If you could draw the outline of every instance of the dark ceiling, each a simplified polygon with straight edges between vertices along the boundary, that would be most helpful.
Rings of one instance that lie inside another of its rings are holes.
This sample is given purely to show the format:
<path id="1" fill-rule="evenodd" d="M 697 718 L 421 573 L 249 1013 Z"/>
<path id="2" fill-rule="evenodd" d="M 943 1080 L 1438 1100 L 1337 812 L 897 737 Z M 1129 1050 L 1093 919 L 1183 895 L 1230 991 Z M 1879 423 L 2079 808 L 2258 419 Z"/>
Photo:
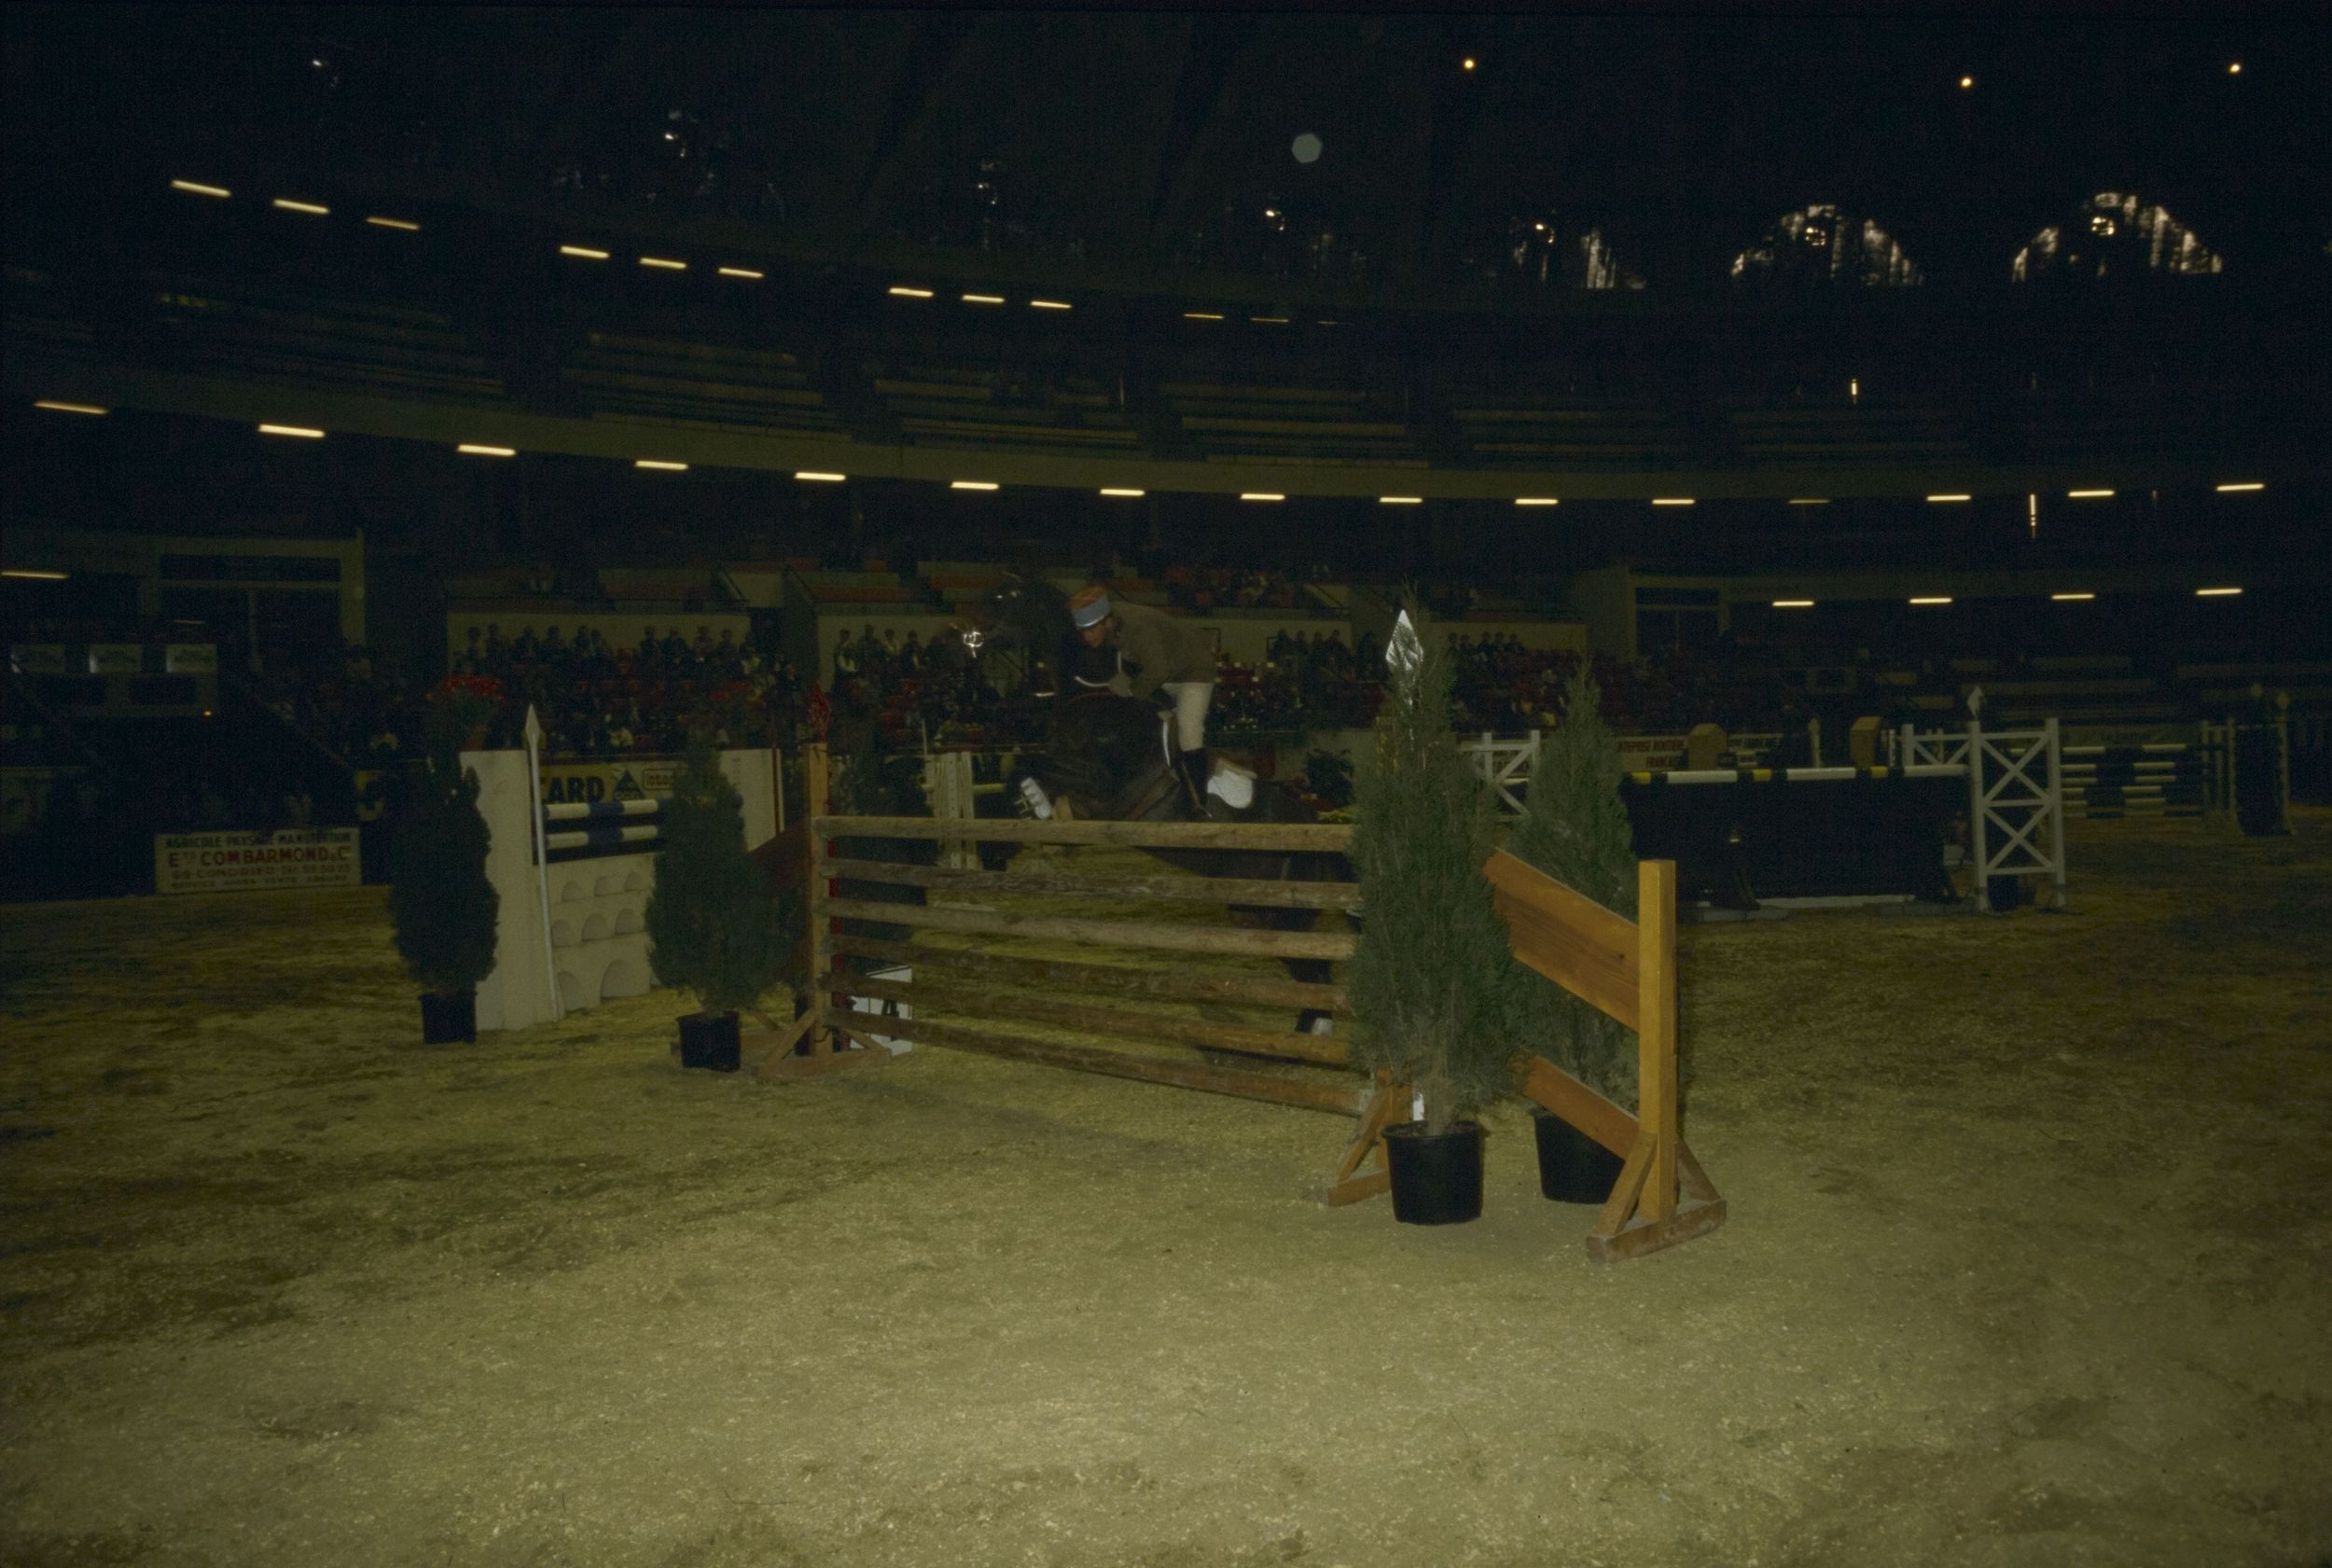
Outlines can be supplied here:
<path id="1" fill-rule="evenodd" d="M 611 199 L 743 215 L 828 247 L 878 241 L 977 244 L 1147 267 L 1188 259 L 1269 270 L 1324 230 L 1382 283 L 1432 285 L 1520 217 L 1600 229 L 1656 291 L 1721 288 L 1728 260 L 1786 211 L 1825 201 L 1881 224 L 1936 284 L 1999 283 L 2019 245 L 2097 190 L 2133 190 L 2164 206 L 2238 272 L 2318 263 L 2332 229 L 2325 118 L 2332 63 L 2321 23 L 2172 17 L 1966 21 L 1066 12 L 16 7 L 6 22 L 11 175 L 62 181 L 252 160 L 342 178 L 368 165 L 403 165 L 528 200 L 579 186 Z M 1322 146 L 1307 165 L 1290 148 L 1307 132 Z"/>

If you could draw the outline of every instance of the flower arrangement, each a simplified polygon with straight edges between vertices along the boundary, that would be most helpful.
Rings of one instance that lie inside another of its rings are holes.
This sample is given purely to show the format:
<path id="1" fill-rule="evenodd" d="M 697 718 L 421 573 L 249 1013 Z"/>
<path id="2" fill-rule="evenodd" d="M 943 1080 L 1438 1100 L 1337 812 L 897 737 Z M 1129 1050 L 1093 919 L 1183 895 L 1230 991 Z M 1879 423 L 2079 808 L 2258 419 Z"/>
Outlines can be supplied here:
<path id="1" fill-rule="evenodd" d="M 445 749 L 456 749 L 464 737 L 484 728 L 501 710 L 504 695 L 500 681 L 487 675 L 450 674 L 427 693 L 427 705 L 432 731 Z"/>

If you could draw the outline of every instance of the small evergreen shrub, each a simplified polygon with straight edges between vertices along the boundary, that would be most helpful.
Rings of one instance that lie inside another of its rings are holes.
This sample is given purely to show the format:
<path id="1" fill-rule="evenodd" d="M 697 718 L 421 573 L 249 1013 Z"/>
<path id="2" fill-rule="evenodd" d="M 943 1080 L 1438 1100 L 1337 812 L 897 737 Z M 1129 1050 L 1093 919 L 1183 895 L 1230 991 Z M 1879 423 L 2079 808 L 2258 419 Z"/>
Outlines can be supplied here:
<path id="1" fill-rule="evenodd" d="M 1598 688 L 1583 665 L 1567 686 L 1564 721 L 1544 741 L 1520 818 L 1506 844 L 1509 853 L 1615 912 L 1632 920 L 1637 916 L 1637 867 L 1629 816 L 1619 790 L 1623 768 L 1616 741 L 1601 716 Z M 1635 1033 L 1520 963 L 1513 965 L 1514 1037 L 1623 1107 L 1634 1104 L 1637 1048 Z"/>
<path id="2" fill-rule="evenodd" d="M 1445 643 L 1425 638 L 1425 614 L 1412 594 L 1390 642 L 1388 694 L 1377 719 L 1372 752 L 1357 773 L 1353 857 L 1359 872 L 1365 913 L 1352 964 L 1349 995 L 1361 1029 L 1351 1047 L 1355 1066 L 1387 1070 L 1423 1094 L 1428 1132 L 1442 1132 L 1512 1089 L 1517 1043 L 1507 1034 L 1513 968 L 1506 930 L 1481 868 L 1492 847 L 1493 808 L 1490 790 L 1461 752 L 1449 717 L 1451 669 Z"/>
<path id="3" fill-rule="evenodd" d="M 413 979 L 427 992 L 450 996 L 472 990 L 493 971 L 499 896 L 484 872 L 491 835 L 477 805 L 480 787 L 475 773 L 462 768 L 452 746 L 440 744 L 407 777 L 390 854 L 390 904 L 396 948 Z"/>
<path id="4" fill-rule="evenodd" d="M 654 969 L 661 982 L 694 991 L 707 1013 L 724 1013 L 749 1006 L 778 978 L 787 958 L 781 946 L 780 911 L 769 890 L 767 874 L 753 862 L 743 841 L 743 798 L 722 772 L 709 733 L 701 730 L 691 741 L 681 773 L 662 811 L 662 842 L 656 858 L 655 882 L 645 916 Z"/>

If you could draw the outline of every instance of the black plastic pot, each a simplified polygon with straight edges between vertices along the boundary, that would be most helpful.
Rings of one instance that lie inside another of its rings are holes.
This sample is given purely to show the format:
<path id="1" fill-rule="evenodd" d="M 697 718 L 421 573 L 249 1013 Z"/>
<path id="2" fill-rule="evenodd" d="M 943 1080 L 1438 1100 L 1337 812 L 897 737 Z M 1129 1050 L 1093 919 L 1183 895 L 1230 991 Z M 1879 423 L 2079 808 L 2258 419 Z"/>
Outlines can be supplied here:
<path id="1" fill-rule="evenodd" d="M 1394 1215 L 1399 1223 L 1427 1225 L 1470 1222 L 1479 1217 L 1482 1206 L 1483 1135 L 1479 1124 L 1461 1121 L 1443 1133 L 1428 1133 L 1423 1123 L 1406 1123 L 1385 1129 Z"/>
<path id="2" fill-rule="evenodd" d="M 1559 1117 L 1534 1106 L 1534 1125 L 1542 1195 L 1549 1200 L 1576 1203 L 1602 1203 L 1607 1200 L 1621 1172 L 1623 1160 Z"/>
<path id="3" fill-rule="evenodd" d="M 472 1043 L 476 1040 L 475 992 L 473 989 L 451 994 L 425 992 L 420 996 L 423 1044 Z"/>
<path id="4" fill-rule="evenodd" d="M 713 1013 L 698 1012 L 678 1019 L 682 1067 L 728 1072 L 738 1072 L 741 1062 L 740 1028 L 737 1012 Z"/>

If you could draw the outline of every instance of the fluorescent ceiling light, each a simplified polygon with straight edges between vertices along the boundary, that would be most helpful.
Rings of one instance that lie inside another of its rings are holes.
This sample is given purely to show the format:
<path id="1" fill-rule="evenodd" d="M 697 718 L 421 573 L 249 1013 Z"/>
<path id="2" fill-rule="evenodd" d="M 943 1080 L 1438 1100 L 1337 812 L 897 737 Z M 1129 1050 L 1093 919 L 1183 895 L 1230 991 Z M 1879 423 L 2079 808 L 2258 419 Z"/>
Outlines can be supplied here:
<path id="1" fill-rule="evenodd" d="M 1972 496 L 1964 493 L 1939 493 L 1927 495 L 1925 499 L 1931 503 L 1959 503 L 1971 501 Z"/>
<path id="2" fill-rule="evenodd" d="M 1655 506 L 1692 506 L 1696 502 L 1691 498 L 1654 498 L 1651 504 Z"/>
<path id="3" fill-rule="evenodd" d="M 1913 605 L 1940 605 L 1952 604 L 1952 599 L 1949 596 L 1917 596 L 1909 599 L 1909 603 Z"/>
<path id="4" fill-rule="evenodd" d="M 368 215 L 365 220 L 366 225 L 404 231 L 419 231 L 421 226 L 416 222 L 379 215 Z"/>
<path id="5" fill-rule="evenodd" d="M 1146 491 L 1137 488 L 1117 487 L 1104 487 L 1098 492 L 1104 497 L 1136 498 L 1145 496 Z"/>
<path id="6" fill-rule="evenodd" d="M 638 459 L 633 465 L 638 469 L 676 472 L 687 470 L 688 465 L 685 463 L 664 460 Z"/>
<path id="7" fill-rule="evenodd" d="M 1031 308 L 1045 310 L 1067 311 L 1073 308 L 1070 302 L 1037 298 L 1031 298 L 1030 303 Z"/>
<path id="8" fill-rule="evenodd" d="M 2075 490 L 2067 492 L 2068 498 L 2089 499 L 2093 498 L 2111 498 L 2116 493 L 2110 489 L 2089 489 L 2087 490 Z"/>
<path id="9" fill-rule="evenodd" d="M 1256 324 L 1281 325 L 1288 324 L 1290 318 L 1272 316 L 1249 316 L 1250 322 Z"/>
<path id="10" fill-rule="evenodd" d="M 1791 498 L 1787 503 L 1792 506 L 1815 506 L 1831 504 L 1828 498 Z"/>
<path id="11" fill-rule="evenodd" d="M 2264 483 L 2256 481 L 2220 483 L 2214 488 L 2220 493 L 2256 492 L 2264 490 Z"/>
<path id="12" fill-rule="evenodd" d="M 1785 608 L 1813 607 L 1815 601 L 1809 599 L 1778 599 L 1771 602 L 1771 607 Z"/>
<path id="13" fill-rule="evenodd" d="M 1242 501 L 1258 502 L 1283 502 L 1285 498 L 1284 494 L 1273 493 L 1242 493 L 1240 497 Z"/>
<path id="14" fill-rule="evenodd" d="M 684 260 L 646 256 L 642 256 L 637 258 L 640 265 L 655 269 L 672 271 L 687 271 L 687 263 Z"/>
<path id="15" fill-rule="evenodd" d="M 566 257 L 600 260 L 609 259 L 609 253 L 604 250 L 574 244 L 563 244 L 559 247 L 560 254 Z"/>
<path id="16" fill-rule="evenodd" d="M 271 423 L 259 423 L 257 427 L 259 433 L 271 435 L 315 439 L 325 437 L 326 432 L 320 429 Z"/>
<path id="17" fill-rule="evenodd" d="M 901 298 L 925 299 L 933 298 L 933 290 L 903 285 L 891 285 L 886 292 L 891 296 Z"/>
<path id="18" fill-rule="evenodd" d="M 1005 297 L 990 295 L 965 293 L 961 296 L 962 302 L 988 305 L 999 305 L 1006 303 Z"/>
<path id="19" fill-rule="evenodd" d="M 849 477 L 845 474 L 837 472 L 811 471 L 796 471 L 793 476 L 798 481 L 810 482 L 842 482 Z"/>
<path id="20" fill-rule="evenodd" d="M 221 199 L 228 199 L 231 193 L 227 188 L 183 179 L 173 179 L 170 183 L 172 188 L 182 192 Z"/>
<path id="21" fill-rule="evenodd" d="M 328 215 L 329 208 L 319 204 L 280 197 L 272 200 L 271 204 L 276 209 L 313 215 Z"/>
<path id="22" fill-rule="evenodd" d="M 1514 504 L 1519 506 L 1550 506 L 1559 505 L 1559 498 L 1549 497 L 1525 496 L 1516 498 Z"/>
<path id="23" fill-rule="evenodd" d="M 2197 596 L 2213 597 L 2238 596 L 2244 590 L 2238 586 L 2201 587 L 2196 590 Z"/>
<path id="24" fill-rule="evenodd" d="M 2050 593 L 2051 602 L 2083 602 L 2093 601 L 2096 597 L 2096 593 L 2089 591 L 2065 591 Z"/>
<path id="25" fill-rule="evenodd" d="M 1400 496 L 1389 495 L 1378 497 L 1379 504 L 1404 506 L 1422 504 L 1423 498 L 1418 496 Z"/>
<path id="26" fill-rule="evenodd" d="M 738 267 L 722 266 L 716 269 L 718 276 L 757 281 L 764 279 L 765 275 L 763 271 Z"/>
<path id="27" fill-rule="evenodd" d="M 24 568 L 0 568 L 0 577 L 27 580 L 56 581 L 69 580 L 69 574 L 62 571 Z"/>
<path id="28" fill-rule="evenodd" d="M 515 449 L 474 443 L 461 443 L 456 448 L 458 453 L 507 458 L 516 455 Z"/>
<path id="29" fill-rule="evenodd" d="M 33 404 L 35 409 L 86 415 L 104 415 L 109 411 L 105 407 L 53 400 L 37 400 Z"/>
<path id="30" fill-rule="evenodd" d="M 959 479 L 951 482 L 951 489 L 959 491 L 993 492 L 1000 488 L 998 482 Z"/>
<path id="31" fill-rule="evenodd" d="M 1185 312 L 1184 315 L 1185 319 L 1199 321 L 1221 321 L 1225 319 L 1222 313 L 1199 312 Z"/>

